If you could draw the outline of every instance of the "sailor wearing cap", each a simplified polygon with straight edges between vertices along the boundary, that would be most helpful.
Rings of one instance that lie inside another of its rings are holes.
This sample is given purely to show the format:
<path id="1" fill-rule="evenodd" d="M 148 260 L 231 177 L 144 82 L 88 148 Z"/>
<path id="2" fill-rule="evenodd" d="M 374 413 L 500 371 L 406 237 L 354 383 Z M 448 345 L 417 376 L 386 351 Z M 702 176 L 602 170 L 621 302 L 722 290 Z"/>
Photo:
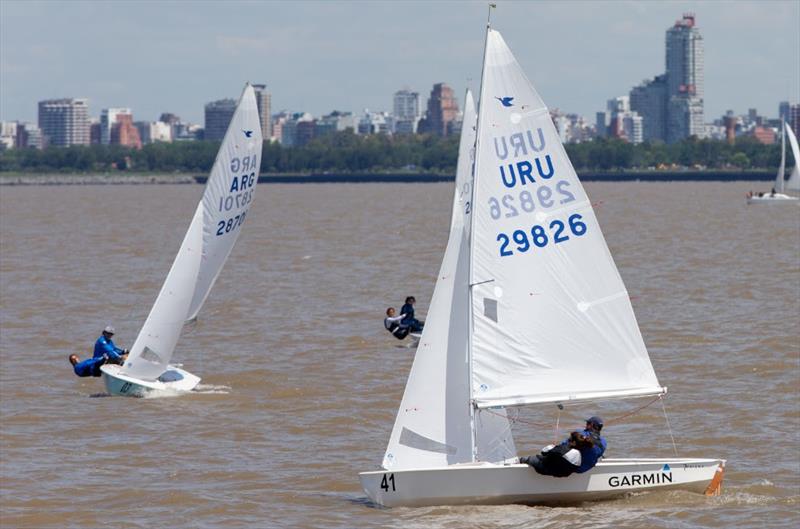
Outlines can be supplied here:
<path id="1" fill-rule="evenodd" d="M 118 348 L 111 339 L 115 332 L 114 327 L 109 325 L 104 328 L 101 335 L 96 341 L 94 349 L 93 358 L 97 358 L 104 357 L 108 363 L 122 364 L 124 360 L 121 356 L 128 353 L 128 351 Z"/>
<path id="2" fill-rule="evenodd" d="M 586 428 L 581 432 L 587 439 L 591 441 L 591 445 L 581 449 L 581 464 L 576 473 L 582 473 L 592 469 L 602 457 L 606 449 L 607 445 L 606 439 L 600 435 L 603 425 L 603 420 L 597 416 L 593 416 L 586 419 Z"/>

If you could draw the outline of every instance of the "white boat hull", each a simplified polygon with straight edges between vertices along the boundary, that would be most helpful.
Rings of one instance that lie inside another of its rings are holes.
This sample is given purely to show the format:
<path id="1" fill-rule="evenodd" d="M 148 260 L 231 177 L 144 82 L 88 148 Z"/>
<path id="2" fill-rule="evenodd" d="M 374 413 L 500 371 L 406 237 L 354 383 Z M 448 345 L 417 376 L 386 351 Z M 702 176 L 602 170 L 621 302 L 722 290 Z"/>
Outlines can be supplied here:
<path id="1" fill-rule="evenodd" d="M 388 507 L 405 506 L 409 507 L 443 505 L 479 504 L 560 504 L 607 499 L 635 492 L 672 490 L 676 489 L 715 495 L 721 490 L 725 461 L 716 459 L 605 459 L 588 472 L 561 478 L 540 475 L 531 466 L 520 464 L 503 465 L 487 463 L 462 464 L 436 468 L 364 472 L 359 475 L 363 489 L 374 503 Z"/>
<path id="2" fill-rule="evenodd" d="M 201 378 L 173 365 L 169 365 L 167 370 L 156 380 L 148 381 L 134 378 L 120 373 L 120 365 L 106 364 L 101 367 L 102 375 L 107 392 L 113 396 L 129 396 L 140 397 L 159 392 L 170 394 L 189 392 L 199 384 Z"/>
<path id="3" fill-rule="evenodd" d="M 775 195 L 765 194 L 762 196 L 755 195 L 747 197 L 747 204 L 772 204 L 791 203 L 800 204 L 800 198 L 780 193 L 776 193 Z"/>

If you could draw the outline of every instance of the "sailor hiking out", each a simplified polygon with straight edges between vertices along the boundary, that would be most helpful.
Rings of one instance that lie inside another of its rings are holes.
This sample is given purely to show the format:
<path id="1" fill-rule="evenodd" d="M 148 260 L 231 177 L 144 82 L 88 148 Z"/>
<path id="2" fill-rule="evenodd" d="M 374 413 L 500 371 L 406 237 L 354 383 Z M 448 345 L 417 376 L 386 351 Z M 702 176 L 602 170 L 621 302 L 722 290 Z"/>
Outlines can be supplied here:
<path id="1" fill-rule="evenodd" d="M 409 334 L 410 330 L 409 326 L 401 323 L 405 317 L 405 313 L 397 316 L 394 307 L 389 307 L 386 311 L 386 317 L 384 320 L 385 329 L 398 339 L 402 340 Z"/>

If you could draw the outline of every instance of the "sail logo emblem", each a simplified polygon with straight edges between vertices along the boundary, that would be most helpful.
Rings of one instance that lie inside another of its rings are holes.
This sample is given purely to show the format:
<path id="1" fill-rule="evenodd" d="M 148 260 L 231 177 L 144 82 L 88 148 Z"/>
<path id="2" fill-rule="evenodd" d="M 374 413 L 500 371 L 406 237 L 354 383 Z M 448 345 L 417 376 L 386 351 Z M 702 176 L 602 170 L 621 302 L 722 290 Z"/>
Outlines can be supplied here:
<path id="1" fill-rule="evenodd" d="M 513 102 L 514 97 L 511 97 L 507 96 L 505 97 L 494 97 L 505 107 L 509 107 L 513 106 L 512 100 Z"/>
<path id="2" fill-rule="evenodd" d="M 252 136 L 253 131 L 251 130 L 244 130 L 242 131 L 248 139 L 249 138 Z"/>

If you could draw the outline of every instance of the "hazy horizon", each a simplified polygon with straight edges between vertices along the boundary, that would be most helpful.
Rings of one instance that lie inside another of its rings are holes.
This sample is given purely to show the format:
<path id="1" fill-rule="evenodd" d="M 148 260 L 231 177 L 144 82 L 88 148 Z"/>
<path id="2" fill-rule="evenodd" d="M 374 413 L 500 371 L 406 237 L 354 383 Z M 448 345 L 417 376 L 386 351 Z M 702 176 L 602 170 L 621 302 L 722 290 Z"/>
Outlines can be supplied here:
<path id="1" fill-rule="evenodd" d="M 443 81 L 453 87 L 463 105 L 463 90 L 479 86 L 487 2 L 195 2 L 72 2 L 3 0 L 0 4 L 0 120 L 36 121 L 38 100 L 62 97 L 88 97 L 92 117 L 109 107 L 131 107 L 136 120 L 154 121 L 162 112 L 173 112 L 185 121 L 203 124 L 203 105 L 214 100 L 238 96 L 245 82 L 265 83 L 272 95 L 272 110 L 306 111 L 318 116 L 336 110 L 361 112 L 365 109 L 391 111 L 393 93 L 405 87 L 418 91 L 424 109 L 432 84 Z M 705 48 L 705 122 L 710 122 L 731 108 L 739 115 L 754 107 L 763 115 L 776 118 L 779 101 L 800 101 L 800 1 L 664 2 L 619 1 L 607 2 L 499 2 L 492 16 L 493 27 L 500 31 L 548 106 L 594 119 L 594 113 L 605 109 L 606 100 L 628 93 L 633 86 L 664 71 L 665 31 L 685 12 L 695 12 Z"/>

